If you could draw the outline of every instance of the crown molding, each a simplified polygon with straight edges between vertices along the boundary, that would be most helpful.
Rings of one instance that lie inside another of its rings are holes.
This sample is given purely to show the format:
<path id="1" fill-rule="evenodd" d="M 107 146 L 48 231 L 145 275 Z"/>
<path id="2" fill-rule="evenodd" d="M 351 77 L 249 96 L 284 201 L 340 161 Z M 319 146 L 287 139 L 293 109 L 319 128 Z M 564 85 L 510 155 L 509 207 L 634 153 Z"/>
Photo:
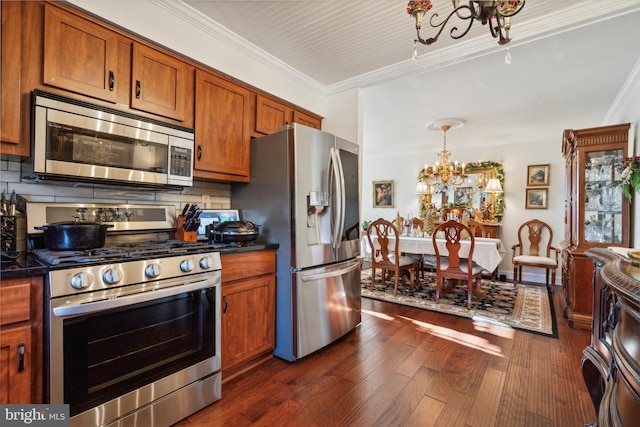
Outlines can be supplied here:
<path id="1" fill-rule="evenodd" d="M 325 86 L 273 56 L 260 49 L 252 43 L 232 32 L 207 16 L 189 6 L 181 1 L 171 0 L 148 0 L 153 4 L 166 10 L 172 14 L 193 26 L 206 33 L 237 51 L 258 62 L 315 91 L 321 93 L 325 93 Z"/>

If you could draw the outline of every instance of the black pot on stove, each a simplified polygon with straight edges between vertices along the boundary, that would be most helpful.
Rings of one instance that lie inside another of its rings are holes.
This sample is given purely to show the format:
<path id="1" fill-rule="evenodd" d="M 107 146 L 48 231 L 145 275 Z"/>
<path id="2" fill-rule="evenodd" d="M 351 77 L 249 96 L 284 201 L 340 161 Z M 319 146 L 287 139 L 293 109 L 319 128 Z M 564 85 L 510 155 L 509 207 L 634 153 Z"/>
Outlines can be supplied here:
<path id="1" fill-rule="evenodd" d="M 207 236 L 210 241 L 222 243 L 232 243 L 253 241 L 256 240 L 259 235 L 259 228 L 260 226 L 248 221 L 226 221 L 213 225 L 207 225 L 206 230 Z"/>
<path id="2" fill-rule="evenodd" d="M 44 241 L 47 249 L 55 251 L 76 251 L 92 249 L 103 247 L 105 244 L 107 228 L 114 226 L 111 224 L 105 224 L 93 222 L 70 221 L 68 222 L 60 222 L 33 228 L 44 231 Z"/>

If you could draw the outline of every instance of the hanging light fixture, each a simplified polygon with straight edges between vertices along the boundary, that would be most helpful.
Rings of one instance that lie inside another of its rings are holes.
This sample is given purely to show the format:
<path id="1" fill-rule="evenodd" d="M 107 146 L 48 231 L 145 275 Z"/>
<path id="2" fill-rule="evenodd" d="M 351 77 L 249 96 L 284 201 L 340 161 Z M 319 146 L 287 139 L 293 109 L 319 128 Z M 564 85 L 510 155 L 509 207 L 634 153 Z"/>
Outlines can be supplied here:
<path id="1" fill-rule="evenodd" d="M 450 187 L 455 187 L 463 185 L 467 176 L 465 173 L 465 164 L 460 164 L 456 161 L 450 162 L 451 153 L 447 150 L 446 139 L 446 132 L 454 126 L 459 127 L 466 123 L 460 119 L 456 119 L 452 123 L 436 122 L 428 127 L 433 130 L 438 124 L 444 133 L 444 144 L 443 149 L 438 155 L 438 160 L 434 166 L 425 165 L 422 174 L 422 181 L 433 188 L 436 193 L 445 191 Z"/>
<path id="2" fill-rule="evenodd" d="M 453 10 L 442 22 L 435 24 L 434 19 L 438 18 L 438 14 L 434 12 L 429 21 L 429 25 L 433 28 L 439 29 L 433 37 L 423 39 L 420 34 L 423 18 L 432 7 L 432 2 L 428 0 L 410 0 L 407 6 L 407 13 L 414 17 L 416 22 L 417 38 L 414 42 L 414 61 L 417 56 L 416 46 L 418 42 L 427 45 L 436 42 L 449 21 L 454 15 L 461 20 L 469 20 L 468 27 L 461 29 L 455 26 L 450 30 L 450 38 L 459 39 L 465 36 L 470 30 L 474 21 L 480 21 L 483 25 L 488 24 L 491 35 L 498 40 L 498 45 L 504 45 L 510 42 L 511 18 L 524 8 L 525 0 L 482 1 L 470 0 L 467 5 L 459 6 L 459 0 L 452 0 Z"/>

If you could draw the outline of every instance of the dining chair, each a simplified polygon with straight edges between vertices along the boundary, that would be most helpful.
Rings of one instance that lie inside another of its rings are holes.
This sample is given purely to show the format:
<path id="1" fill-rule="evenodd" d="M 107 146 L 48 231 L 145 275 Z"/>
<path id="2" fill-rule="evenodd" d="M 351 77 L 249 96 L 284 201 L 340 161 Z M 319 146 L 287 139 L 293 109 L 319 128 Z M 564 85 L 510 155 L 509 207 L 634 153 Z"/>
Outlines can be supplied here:
<path id="1" fill-rule="evenodd" d="M 469 227 L 462 223 L 454 220 L 449 220 L 437 226 L 432 237 L 433 245 L 436 255 L 436 303 L 439 303 L 445 278 L 466 281 L 468 294 L 467 305 L 470 310 L 472 297 L 474 280 L 476 287 L 476 295 L 480 296 L 481 278 L 482 268 L 473 263 L 473 253 L 475 245 L 475 239 Z M 468 255 L 466 259 L 461 259 L 460 254 L 462 233 L 466 231 L 469 236 L 470 247 Z M 446 256 L 442 254 L 437 242 L 437 238 L 444 238 L 448 254 Z M 451 288 L 445 289 L 446 294 Z"/>
<path id="2" fill-rule="evenodd" d="M 419 270 L 423 279 L 424 279 L 424 272 L 427 267 L 430 270 L 435 270 L 435 255 L 419 254 L 404 254 L 419 261 Z M 412 220 L 413 228 L 417 231 L 424 232 L 425 221 L 420 218 L 414 217 Z"/>
<path id="3" fill-rule="evenodd" d="M 472 219 L 468 219 L 468 225 L 472 233 L 475 237 L 487 237 L 487 232 L 484 226 L 479 222 Z"/>
<path id="4" fill-rule="evenodd" d="M 555 278 L 558 265 L 558 258 L 560 250 L 552 245 L 553 235 L 551 227 L 543 221 L 537 219 L 533 219 L 525 222 L 519 227 L 517 237 L 519 242 L 512 246 L 513 253 L 512 258 L 512 263 L 514 267 L 514 284 L 521 282 L 522 278 L 522 266 L 529 267 L 544 268 L 546 272 L 546 284 L 548 289 L 553 289 L 551 286 L 555 285 Z M 549 282 L 549 273 L 551 270 L 551 285 Z"/>
<path id="5" fill-rule="evenodd" d="M 468 219 L 468 225 L 470 229 L 472 234 L 476 237 L 480 237 L 484 238 L 488 237 L 488 233 L 487 229 L 482 225 L 484 224 L 472 219 Z M 483 276 L 490 276 L 493 281 L 497 280 L 498 268 L 493 271 L 483 270 L 482 272 Z"/>
<path id="6" fill-rule="evenodd" d="M 372 236 L 376 234 L 379 248 L 375 251 L 371 261 L 372 277 L 371 289 L 372 291 L 375 279 L 376 269 L 381 269 L 381 279 L 384 284 L 387 270 L 395 273 L 394 290 L 394 297 L 397 293 L 399 280 L 401 278 L 404 288 L 405 284 L 405 278 L 401 273 L 408 273 L 410 280 L 410 286 L 414 288 L 417 275 L 418 261 L 409 257 L 399 255 L 399 234 L 397 228 L 390 221 L 380 218 L 370 224 L 367 230 L 367 236 L 370 246 L 375 248 Z M 393 243 L 389 246 L 389 238 L 393 239 Z"/>

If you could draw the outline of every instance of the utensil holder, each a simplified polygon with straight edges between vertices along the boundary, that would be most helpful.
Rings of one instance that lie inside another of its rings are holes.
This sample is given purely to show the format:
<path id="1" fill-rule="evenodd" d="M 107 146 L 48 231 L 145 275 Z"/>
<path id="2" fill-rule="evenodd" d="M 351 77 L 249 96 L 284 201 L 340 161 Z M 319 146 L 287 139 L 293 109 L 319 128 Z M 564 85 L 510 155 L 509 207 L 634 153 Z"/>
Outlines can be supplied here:
<path id="1" fill-rule="evenodd" d="M 189 242 L 197 242 L 197 231 L 184 231 L 185 221 L 184 217 L 177 217 L 177 224 L 176 239 L 179 240 Z"/>

